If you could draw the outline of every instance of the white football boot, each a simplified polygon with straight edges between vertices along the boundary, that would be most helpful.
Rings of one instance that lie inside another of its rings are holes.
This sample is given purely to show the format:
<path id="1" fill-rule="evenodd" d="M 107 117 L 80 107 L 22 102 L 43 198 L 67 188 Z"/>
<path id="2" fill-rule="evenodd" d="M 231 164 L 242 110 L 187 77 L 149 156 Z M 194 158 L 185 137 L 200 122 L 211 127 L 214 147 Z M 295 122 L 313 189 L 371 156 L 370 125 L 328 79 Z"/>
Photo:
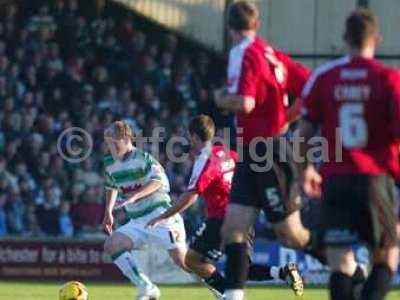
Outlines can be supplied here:
<path id="1" fill-rule="evenodd" d="M 216 290 L 212 288 L 209 287 L 209 289 L 214 295 L 216 300 L 226 300 L 226 298 L 224 294 L 222 294 Z"/>
<path id="2" fill-rule="evenodd" d="M 161 294 L 160 290 L 159 289 L 156 285 L 153 284 L 153 285 L 145 287 L 146 288 L 139 288 L 138 293 L 136 296 L 135 300 L 157 300 L 160 298 Z"/>

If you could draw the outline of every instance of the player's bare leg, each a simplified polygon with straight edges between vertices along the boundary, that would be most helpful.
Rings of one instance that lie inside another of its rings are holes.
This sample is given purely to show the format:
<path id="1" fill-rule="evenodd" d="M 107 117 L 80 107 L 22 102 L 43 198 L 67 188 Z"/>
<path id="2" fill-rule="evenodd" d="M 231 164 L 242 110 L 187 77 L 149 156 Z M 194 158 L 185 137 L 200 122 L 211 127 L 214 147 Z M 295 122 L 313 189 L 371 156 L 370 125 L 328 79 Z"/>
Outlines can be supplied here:
<path id="1" fill-rule="evenodd" d="M 203 279 L 205 283 L 219 299 L 225 291 L 225 278 L 208 259 L 201 254 L 191 249 L 189 249 L 185 259 L 186 266 L 194 272 L 198 276 Z M 255 281 L 260 281 L 281 280 L 287 282 L 287 283 L 296 282 L 295 278 L 299 275 L 297 268 L 294 264 L 288 264 L 282 267 L 278 266 L 273 266 L 258 264 L 250 264 L 248 275 L 248 280 Z"/>
<path id="2" fill-rule="evenodd" d="M 272 224 L 274 232 L 277 236 L 278 241 L 282 243 L 286 247 L 304 251 L 309 254 L 316 258 L 323 264 L 327 264 L 326 255 L 321 246 L 320 240 L 319 233 L 315 231 L 310 231 L 309 229 L 305 228 L 301 220 L 300 213 L 299 209 L 291 214 L 286 218 L 282 221 L 278 223 Z"/>
<path id="3" fill-rule="evenodd" d="M 373 267 L 370 276 L 369 276 L 362 292 L 362 299 L 371 300 L 379 300 L 384 299 L 386 294 L 389 292 L 391 281 L 393 276 L 397 270 L 398 265 L 399 261 L 399 249 L 396 245 L 391 247 L 372 251 L 372 257 Z"/>
<path id="4" fill-rule="evenodd" d="M 227 300 L 242 300 L 244 296 L 244 285 L 248 277 L 249 261 L 248 257 L 247 240 L 248 234 L 251 227 L 255 222 L 258 211 L 252 207 L 235 204 L 230 204 L 226 215 L 222 229 L 222 239 L 225 246 L 225 251 L 227 258 L 225 272 L 227 277 L 226 280 L 226 296 Z"/>
<path id="5" fill-rule="evenodd" d="M 111 256 L 114 263 L 129 280 L 138 287 L 138 293 L 136 297 L 137 300 L 147 300 L 158 299 L 160 296 L 160 291 L 150 280 L 150 279 L 139 270 L 135 257 L 132 255 L 131 251 L 134 247 L 134 245 L 130 238 L 119 232 L 115 232 L 105 240 L 104 248 L 105 252 Z"/>
<path id="6" fill-rule="evenodd" d="M 201 254 L 191 249 L 189 249 L 185 258 L 185 262 L 186 266 L 198 276 L 203 279 L 208 288 L 213 292 L 217 299 L 223 299 L 222 296 L 225 290 L 225 278 L 221 275 L 213 264 L 207 261 L 207 259 Z"/>
<path id="7" fill-rule="evenodd" d="M 240 288 L 240 284 L 244 285 L 244 281 L 241 284 L 241 280 L 249 278 L 252 279 L 250 275 L 254 274 L 256 270 L 254 264 L 250 270 L 252 271 L 249 275 L 249 262 L 247 258 L 247 237 L 250 228 L 254 223 L 258 212 L 257 209 L 251 207 L 235 204 L 231 204 L 229 207 L 222 231 L 223 240 L 226 247 L 226 253 L 228 257 L 226 270 L 227 278 L 227 293 L 226 291 L 227 298 L 232 297 L 231 299 L 239 299 L 243 293 Z M 276 269 L 280 271 L 276 275 L 290 284 L 296 295 L 302 295 L 304 292 L 303 282 L 299 272 L 294 264 L 290 264 L 281 269 Z M 231 253 L 232 260 L 229 260 L 229 251 L 233 251 Z M 246 261 L 243 261 L 242 255 L 246 257 Z M 244 250 L 244 254 L 240 252 Z"/>
<path id="8" fill-rule="evenodd" d="M 352 299 L 353 295 L 352 276 L 357 268 L 357 264 L 355 263 L 354 254 L 351 247 L 329 247 L 325 250 L 327 251 L 328 264 L 330 267 L 332 272 L 330 280 L 330 284 L 331 300 L 348 300 Z"/>
<path id="9" fill-rule="evenodd" d="M 284 246 L 295 249 L 302 249 L 306 248 L 306 247 L 309 242 L 311 238 L 311 234 L 310 230 L 306 229 L 303 225 L 300 218 L 300 211 L 296 211 L 290 215 L 284 220 L 278 223 L 273 224 L 273 229 L 278 239 Z"/>
<path id="10" fill-rule="evenodd" d="M 272 225 L 278 239 L 284 246 L 303 251 L 318 259 L 323 264 L 327 264 L 327 255 L 320 240 L 319 233 L 315 231 L 311 231 L 303 226 L 300 216 L 300 211 L 296 211 L 289 216 L 283 221 Z M 353 281 L 353 285 L 357 286 L 357 285 L 361 286 L 365 282 L 367 275 L 365 271 L 366 267 L 356 262 L 354 256 L 352 256 L 352 261 L 348 263 L 352 266 L 356 265 L 356 268 L 351 275 Z"/>
<path id="11" fill-rule="evenodd" d="M 168 253 L 169 255 L 176 265 L 185 271 L 190 272 L 190 269 L 188 269 L 185 263 L 185 259 L 187 251 L 187 249 L 183 248 L 175 248 L 177 249 L 168 250 Z"/>
<path id="12" fill-rule="evenodd" d="M 206 278 L 210 277 L 212 273 L 216 271 L 216 267 L 212 264 L 206 261 L 206 260 L 202 254 L 196 252 L 196 251 L 189 249 L 185 258 L 185 263 L 187 266 L 189 268 L 197 275 L 202 278 Z"/>

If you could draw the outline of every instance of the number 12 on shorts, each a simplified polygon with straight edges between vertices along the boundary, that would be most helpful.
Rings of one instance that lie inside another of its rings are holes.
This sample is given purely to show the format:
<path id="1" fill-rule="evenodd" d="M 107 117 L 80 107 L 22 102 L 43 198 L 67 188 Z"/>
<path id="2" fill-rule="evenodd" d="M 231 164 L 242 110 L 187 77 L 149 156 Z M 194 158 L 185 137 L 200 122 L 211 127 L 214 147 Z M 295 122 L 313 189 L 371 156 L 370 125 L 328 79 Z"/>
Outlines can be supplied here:
<path id="1" fill-rule="evenodd" d="M 171 231 L 169 231 L 169 234 L 171 243 L 175 244 L 180 242 L 180 232 L 175 230 Z"/>

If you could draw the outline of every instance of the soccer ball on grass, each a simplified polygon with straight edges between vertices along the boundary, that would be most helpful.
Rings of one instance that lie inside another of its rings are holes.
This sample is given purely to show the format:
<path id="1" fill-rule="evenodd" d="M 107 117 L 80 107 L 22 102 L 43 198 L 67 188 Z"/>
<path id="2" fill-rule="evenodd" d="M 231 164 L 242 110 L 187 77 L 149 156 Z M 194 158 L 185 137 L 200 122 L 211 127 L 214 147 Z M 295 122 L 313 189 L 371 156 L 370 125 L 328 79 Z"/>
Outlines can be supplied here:
<path id="1" fill-rule="evenodd" d="M 88 300 L 88 292 L 85 286 L 81 283 L 77 281 L 71 281 L 66 283 L 60 288 L 59 293 L 59 300 Z"/>

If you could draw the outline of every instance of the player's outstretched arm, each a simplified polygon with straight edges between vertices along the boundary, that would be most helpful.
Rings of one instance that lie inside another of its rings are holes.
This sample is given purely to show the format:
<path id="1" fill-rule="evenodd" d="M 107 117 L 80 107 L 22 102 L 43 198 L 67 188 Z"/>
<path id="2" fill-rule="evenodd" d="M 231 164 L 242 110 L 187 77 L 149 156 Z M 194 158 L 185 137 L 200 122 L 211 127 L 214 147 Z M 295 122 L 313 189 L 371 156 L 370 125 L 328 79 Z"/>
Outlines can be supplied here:
<path id="1" fill-rule="evenodd" d="M 215 103 L 218 108 L 232 112 L 242 112 L 247 114 L 252 112 L 255 107 L 255 99 L 250 96 L 245 96 L 237 94 L 224 94 L 222 90 L 217 90 L 214 94 Z"/>
<path id="2" fill-rule="evenodd" d="M 146 226 L 148 228 L 152 228 L 157 226 L 160 222 L 173 216 L 178 213 L 180 213 L 184 211 L 194 204 L 193 203 L 198 199 L 198 193 L 195 191 L 188 191 L 183 194 L 179 199 L 179 200 L 175 202 L 173 206 L 169 208 L 169 209 L 159 216 L 150 221 L 149 222 Z"/>
<path id="3" fill-rule="evenodd" d="M 155 192 L 162 187 L 162 182 L 158 180 L 150 180 L 150 181 L 143 185 L 133 192 L 130 195 L 128 199 L 122 202 L 117 204 L 115 208 L 120 208 L 127 205 L 135 202 Z"/>

